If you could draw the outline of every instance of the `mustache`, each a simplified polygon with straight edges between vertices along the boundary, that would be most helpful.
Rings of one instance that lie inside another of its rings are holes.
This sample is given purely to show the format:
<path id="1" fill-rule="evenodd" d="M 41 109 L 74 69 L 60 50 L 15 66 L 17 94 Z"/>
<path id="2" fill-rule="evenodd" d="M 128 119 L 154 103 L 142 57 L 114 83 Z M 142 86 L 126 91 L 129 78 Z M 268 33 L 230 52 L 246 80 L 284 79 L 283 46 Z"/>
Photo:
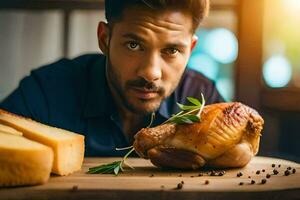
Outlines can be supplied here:
<path id="1" fill-rule="evenodd" d="M 134 87 L 141 88 L 148 90 L 150 92 L 157 92 L 162 93 L 164 92 L 164 88 L 155 84 L 154 82 L 150 82 L 142 78 L 140 79 L 139 79 L 127 81 L 126 85 L 130 87 Z"/>

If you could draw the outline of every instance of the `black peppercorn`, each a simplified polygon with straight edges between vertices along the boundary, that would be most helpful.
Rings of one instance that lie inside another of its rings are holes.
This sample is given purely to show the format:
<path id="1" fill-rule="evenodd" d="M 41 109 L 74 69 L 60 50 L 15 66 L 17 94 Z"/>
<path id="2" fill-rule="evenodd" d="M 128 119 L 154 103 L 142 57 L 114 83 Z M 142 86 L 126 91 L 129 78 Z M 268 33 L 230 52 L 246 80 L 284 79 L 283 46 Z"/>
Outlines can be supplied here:
<path id="1" fill-rule="evenodd" d="M 292 173 L 295 174 L 296 173 L 296 169 L 294 168 L 293 167 Z"/>
<path id="2" fill-rule="evenodd" d="M 253 180 L 251 180 L 251 184 L 255 184 L 255 181 Z"/>
<path id="3" fill-rule="evenodd" d="M 270 178 L 271 176 L 272 175 L 268 174 L 267 173 L 266 178 Z"/>
<path id="4" fill-rule="evenodd" d="M 264 184 L 268 181 L 266 179 L 262 179 L 261 182 L 263 184 Z"/>
<path id="5" fill-rule="evenodd" d="M 78 190 L 78 186 L 76 185 L 75 184 L 72 188 L 72 192 L 74 192 Z"/>
<path id="6" fill-rule="evenodd" d="M 256 174 L 260 174 L 260 170 L 258 170 L 257 169 Z"/>
<path id="7" fill-rule="evenodd" d="M 182 183 L 178 183 L 177 186 L 176 190 L 177 189 L 182 189 L 183 185 Z"/>
<path id="8" fill-rule="evenodd" d="M 245 183 L 241 182 L 240 181 L 239 185 L 243 185 Z"/>
<path id="9" fill-rule="evenodd" d="M 206 185 L 209 184 L 209 180 L 205 180 L 205 183 Z"/>
<path id="10" fill-rule="evenodd" d="M 290 171 L 288 170 L 287 170 L 284 172 L 285 176 L 286 176 L 290 175 Z"/>
<path id="11" fill-rule="evenodd" d="M 275 164 L 272 164 L 273 169 L 275 166 Z"/>
<path id="12" fill-rule="evenodd" d="M 278 170 L 274 169 L 273 171 L 274 175 L 277 175 L 279 173 Z"/>
<path id="13" fill-rule="evenodd" d="M 238 172 L 240 173 L 237 173 L 237 177 L 243 176 L 242 172 Z"/>

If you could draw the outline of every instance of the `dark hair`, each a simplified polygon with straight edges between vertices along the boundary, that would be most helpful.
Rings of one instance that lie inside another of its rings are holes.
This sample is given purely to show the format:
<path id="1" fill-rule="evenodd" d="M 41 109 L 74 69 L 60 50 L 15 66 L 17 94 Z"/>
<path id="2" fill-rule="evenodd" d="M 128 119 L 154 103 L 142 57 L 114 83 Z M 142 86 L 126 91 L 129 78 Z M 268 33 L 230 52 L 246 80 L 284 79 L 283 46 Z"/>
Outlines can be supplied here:
<path id="1" fill-rule="evenodd" d="M 127 8 L 135 6 L 142 6 L 151 9 L 157 10 L 174 9 L 178 9 L 190 12 L 193 20 L 193 31 L 195 31 L 204 17 L 208 14 L 209 8 L 209 0 L 105 0 L 105 15 L 108 23 L 111 24 L 122 19 L 123 11 Z"/>

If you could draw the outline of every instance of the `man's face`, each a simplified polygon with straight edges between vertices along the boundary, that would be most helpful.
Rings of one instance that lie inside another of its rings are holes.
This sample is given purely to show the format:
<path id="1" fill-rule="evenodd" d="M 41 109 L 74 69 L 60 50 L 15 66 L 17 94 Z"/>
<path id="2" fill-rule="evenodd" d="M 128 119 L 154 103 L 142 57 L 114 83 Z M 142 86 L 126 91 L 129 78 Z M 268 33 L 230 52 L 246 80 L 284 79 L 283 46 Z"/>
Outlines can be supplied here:
<path id="1" fill-rule="evenodd" d="M 176 11 L 155 12 L 144 9 L 137 9 L 131 8 L 124 11 L 122 20 L 114 24 L 110 34 L 110 41 L 107 54 L 108 58 L 107 73 L 107 77 L 114 96 L 117 97 L 117 102 L 130 111 L 137 114 L 146 114 L 157 110 L 163 100 L 171 94 L 177 86 L 183 73 L 192 49 L 196 42 L 191 30 L 192 28 L 192 19 L 190 15 Z"/>

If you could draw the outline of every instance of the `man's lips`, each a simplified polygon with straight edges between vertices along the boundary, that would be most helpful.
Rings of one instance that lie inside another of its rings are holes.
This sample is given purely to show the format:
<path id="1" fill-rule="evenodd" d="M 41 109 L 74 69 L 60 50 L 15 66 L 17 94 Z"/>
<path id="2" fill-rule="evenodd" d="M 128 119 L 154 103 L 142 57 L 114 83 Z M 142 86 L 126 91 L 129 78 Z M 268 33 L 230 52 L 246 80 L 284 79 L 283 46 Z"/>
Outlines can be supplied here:
<path id="1" fill-rule="evenodd" d="M 149 99 L 153 99 L 153 98 L 157 97 L 158 93 L 157 91 L 149 90 L 142 88 L 133 87 L 131 88 L 135 95 L 137 97 L 141 99 L 145 99 L 145 100 Z"/>

